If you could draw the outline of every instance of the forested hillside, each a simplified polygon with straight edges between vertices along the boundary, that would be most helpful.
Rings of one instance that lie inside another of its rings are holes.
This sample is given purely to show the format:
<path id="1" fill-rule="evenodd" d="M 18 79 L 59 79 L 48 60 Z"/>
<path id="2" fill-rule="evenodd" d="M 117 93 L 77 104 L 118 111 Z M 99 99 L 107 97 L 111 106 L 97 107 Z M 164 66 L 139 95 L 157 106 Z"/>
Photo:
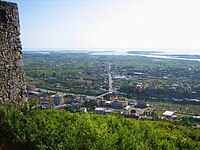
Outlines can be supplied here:
<path id="1" fill-rule="evenodd" d="M 126 119 L 121 116 L 115 115 L 105 115 L 87 114 L 71 113 L 66 111 L 50 110 L 30 110 L 22 108 L 21 109 L 1 108 L 0 111 L 0 149 L 69 149 L 73 150 L 78 149 L 84 150 L 89 149 L 100 149 L 104 150 L 125 149 L 138 149 L 147 150 L 151 149 L 156 150 L 170 150 L 181 149 L 196 150 L 200 149 L 200 130 L 188 127 L 178 126 L 165 122 L 143 121 L 137 121 L 130 119 Z"/>

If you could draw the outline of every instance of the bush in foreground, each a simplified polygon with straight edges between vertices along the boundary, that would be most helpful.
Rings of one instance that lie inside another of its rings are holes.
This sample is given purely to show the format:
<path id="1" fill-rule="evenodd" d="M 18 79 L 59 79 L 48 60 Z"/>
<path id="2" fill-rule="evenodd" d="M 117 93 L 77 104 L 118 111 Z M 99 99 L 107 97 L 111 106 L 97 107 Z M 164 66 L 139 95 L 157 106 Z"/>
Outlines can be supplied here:
<path id="1" fill-rule="evenodd" d="M 188 127 L 178 126 L 163 122 L 143 121 L 138 121 L 122 118 L 124 117 L 113 115 L 104 115 L 104 116 L 93 114 L 86 114 L 72 113 L 64 111 L 52 110 L 31 110 L 31 111 L 14 108 L 10 109 L 4 108 L 0 108 L 0 149 L 67 149 L 72 150 L 79 149 L 84 150 L 91 149 L 114 150 L 119 149 L 140 150 L 138 149 L 147 150 L 161 150 L 159 149 L 167 150 L 186 149 L 191 150 L 200 149 L 200 130 Z"/>

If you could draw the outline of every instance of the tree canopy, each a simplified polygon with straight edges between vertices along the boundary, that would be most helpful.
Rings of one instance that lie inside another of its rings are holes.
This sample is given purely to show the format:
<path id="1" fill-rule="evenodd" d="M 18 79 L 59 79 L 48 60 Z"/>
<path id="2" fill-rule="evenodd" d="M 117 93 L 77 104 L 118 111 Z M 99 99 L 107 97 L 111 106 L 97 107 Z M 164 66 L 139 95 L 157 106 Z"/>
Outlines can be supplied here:
<path id="1" fill-rule="evenodd" d="M 200 149 L 200 130 L 189 127 L 179 126 L 164 122 L 144 121 L 138 121 L 130 119 L 126 119 L 118 115 L 103 115 L 91 114 L 71 113 L 64 110 L 31 110 L 15 108 L 10 109 L 4 108 L 0 108 L 0 149 L 7 147 L 7 149 L 69 149 L 76 150 L 74 149 L 89 150 L 99 149 L 106 150 L 118 149 L 141 150 L 139 149 L 148 150 L 161 150 L 159 149 L 167 150 L 188 149 L 196 150 Z"/>

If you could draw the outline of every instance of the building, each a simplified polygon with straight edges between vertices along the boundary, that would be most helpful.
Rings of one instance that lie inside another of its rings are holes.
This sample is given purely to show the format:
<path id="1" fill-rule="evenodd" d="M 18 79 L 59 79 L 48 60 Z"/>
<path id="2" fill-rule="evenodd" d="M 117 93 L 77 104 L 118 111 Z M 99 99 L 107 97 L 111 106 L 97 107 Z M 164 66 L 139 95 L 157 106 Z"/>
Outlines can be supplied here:
<path id="1" fill-rule="evenodd" d="M 167 117 L 173 117 L 171 116 L 175 113 L 172 111 L 166 111 L 162 114 Z"/>
<path id="2" fill-rule="evenodd" d="M 85 81 L 84 82 L 83 78 L 81 78 L 77 80 L 78 85 L 79 84 L 83 84 Z"/>
<path id="3" fill-rule="evenodd" d="M 76 98 L 77 101 L 86 100 L 87 100 L 87 96 L 85 95 L 77 95 Z"/>
<path id="4" fill-rule="evenodd" d="M 86 107 L 82 107 L 81 106 L 80 111 L 86 113 L 87 112 L 87 108 Z"/>
<path id="5" fill-rule="evenodd" d="M 131 107 L 129 105 L 124 108 L 126 110 L 130 110 Z"/>
<path id="6" fill-rule="evenodd" d="M 96 107 L 95 110 L 96 113 L 99 114 L 105 114 L 105 108 L 100 107 Z"/>
<path id="7" fill-rule="evenodd" d="M 60 88 L 61 87 L 60 83 L 57 83 L 53 85 L 55 88 Z"/>
<path id="8" fill-rule="evenodd" d="M 124 117 L 127 118 L 133 118 L 131 119 L 139 120 L 140 118 L 140 116 L 136 114 L 126 115 L 125 113 Z"/>
<path id="9" fill-rule="evenodd" d="M 49 101 L 51 106 L 56 106 L 65 104 L 64 103 L 64 98 L 62 94 L 54 94 L 56 95 L 52 95 L 50 96 L 50 100 Z"/>
<path id="10" fill-rule="evenodd" d="M 102 100 L 100 100 L 98 101 L 100 106 L 103 107 L 107 107 L 111 106 L 112 102 L 113 101 Z"/>
<path id="11" fill-rule="evenodd" d="M 174 117 L 175 117 L 174 114 L 174 112 L 172 111 L 165 111 L 163 114 L 169 122 L 172 122 Z"/>
<path id="12" fill-rule="evenodd" d="M 106 106 L 109 106 L 107 107 L 111 106 L 112 102 L 113 101 L 106 101 Z"/>
<path id="13" fill-rule="evenodd" d="M 116 100 L 112 102 L 112 107 L 120 109 L 124 109 L 124 107 L 128 106 L 128 101 L 126 100 Z"/>
<path id="14" fill-rule="evenodd" d="M 149 106 L 146 102 L 142 101 L 138 101 L 136 105 L 133 107 L 138 108 L 147 108 Z"/>

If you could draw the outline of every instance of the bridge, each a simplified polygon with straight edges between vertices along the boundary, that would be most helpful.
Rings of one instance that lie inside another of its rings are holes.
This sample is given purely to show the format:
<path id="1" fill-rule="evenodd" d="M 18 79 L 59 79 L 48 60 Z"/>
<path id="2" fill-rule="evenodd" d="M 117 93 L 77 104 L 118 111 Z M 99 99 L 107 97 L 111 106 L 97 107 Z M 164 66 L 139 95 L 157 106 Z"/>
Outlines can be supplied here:
<path id="1" fill-rule="evenodd" d="M 109 94 L 112 94 L 114 92 L 109 92 L 105 93 L 101 95 L 95 97 L 95 99 L 97 99 L 105 96 Z"/>

